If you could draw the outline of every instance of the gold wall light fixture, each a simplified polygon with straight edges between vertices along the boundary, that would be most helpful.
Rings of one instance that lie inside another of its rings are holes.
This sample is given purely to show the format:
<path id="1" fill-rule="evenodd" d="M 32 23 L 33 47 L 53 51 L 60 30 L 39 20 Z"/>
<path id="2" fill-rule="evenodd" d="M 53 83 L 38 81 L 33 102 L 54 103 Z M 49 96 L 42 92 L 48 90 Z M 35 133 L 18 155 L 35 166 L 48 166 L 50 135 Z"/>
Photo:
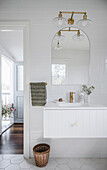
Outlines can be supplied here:
<path id="1" fill-rule="evenodd" d="M 82 40 L 83 40 L 84 36 L 84 35 L 81 34 L 79 29 L 71 29 L 71 27 L 67 28 L 69 29 L 63 29 L 59 30 L 57 34 L 59 35 L 56 35 L 60 38 L 62 36 L 61 32 L 65 32 L 68 31 L 69 32 L 70 31 L 78 33 L 76 34 L 72 37 L 77 37 L 77 39 Z"/>
<path id="2" fill-rule="evenodd" d="M 73 39 L 76 40 L 80 41 L 84 39 L 85 36 L 82 34 L 81 33 L 79 29 L 71 29 L 71 27 L 67 28 L 69 29 L 62 29 L 58 31 L 58 32 L 55 36 L 55 38 L 57 41 L 56 45 L 54 49 L 60 50 L 61 49 L 62 49 L 61 43 L 63 43 L 61 41 L 65 38 L 62 34 L 61 32 L 75 32 L 77 33 L 73 35 Z"/>
<path id="3" fill-rule="evenodd" d="M 76 14 L 82 14 L 83 15 L 83 19 L 80 19 L 77 23 L 79 26 L 84 27 L 90 24 L 91 24 L 92 21 L 89 19 L 87 19 L 87 13 L 85 12 L 77 12 L 71 11 L 73 12 L 68 12 L 60 11 L 58 15 L 58 17 L 54 18 L 54 23 L 58 26 L 64 26 L 68 24 L 71 25 L 75 24 L 74 23 L 74 17 L 73 19 L 75 13 Z M 71 14 L 71 17 L 69 18 L 68 19 L 62 16 L 64 14 Z"/>

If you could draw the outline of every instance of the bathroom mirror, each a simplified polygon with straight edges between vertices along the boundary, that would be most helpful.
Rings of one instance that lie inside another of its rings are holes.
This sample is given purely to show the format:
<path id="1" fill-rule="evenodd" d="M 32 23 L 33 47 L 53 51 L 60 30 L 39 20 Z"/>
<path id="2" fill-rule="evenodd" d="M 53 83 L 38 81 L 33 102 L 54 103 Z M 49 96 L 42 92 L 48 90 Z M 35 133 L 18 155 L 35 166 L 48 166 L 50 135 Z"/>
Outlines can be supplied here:
<path id="1" fill-rule="evenodd" d="M 86 34 L 81 30 L 80 31 L 80 36 L 77 35 L 77 31 L 61 31 L 60 37 L 57 33 L 54 37 L 52 41 L 52 59 L 51 57 L 52 65 L 52 85 L 59 85 L 78 84 L 88 84 L 89 80 L 89 67 L 90 57 L 89 40 Z M 78 28 L 70 28 L 70 29 L 74 30 L 78 30 Z M 68 30 L 69 28 L 65 28 L 62 30 Z"/>

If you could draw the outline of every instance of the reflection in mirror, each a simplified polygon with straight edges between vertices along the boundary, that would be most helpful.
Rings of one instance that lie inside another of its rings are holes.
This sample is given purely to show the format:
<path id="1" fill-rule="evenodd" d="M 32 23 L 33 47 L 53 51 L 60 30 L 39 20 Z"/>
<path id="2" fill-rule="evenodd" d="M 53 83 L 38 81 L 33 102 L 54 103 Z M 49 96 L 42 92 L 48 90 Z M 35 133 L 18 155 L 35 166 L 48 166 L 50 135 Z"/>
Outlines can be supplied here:
<path id="1" fill-rule="evenodd" d="M 76 84 L 88 84 L 89 78 L 89 41 L 86 35 L 83 31 L 80 30 L 81 38 L 77 35 L 76 37 L 77 32 L 73 31 L 62 31 L 61 34 L 64 38 L 58 37 L 58 35 L 55 35 L 52 42 L 52 85 L 57 85 Z M 64 30 L 67 30 L 69 28 L 64 28 Z M 71 28 L 75 30 L 78 28 Z"/>

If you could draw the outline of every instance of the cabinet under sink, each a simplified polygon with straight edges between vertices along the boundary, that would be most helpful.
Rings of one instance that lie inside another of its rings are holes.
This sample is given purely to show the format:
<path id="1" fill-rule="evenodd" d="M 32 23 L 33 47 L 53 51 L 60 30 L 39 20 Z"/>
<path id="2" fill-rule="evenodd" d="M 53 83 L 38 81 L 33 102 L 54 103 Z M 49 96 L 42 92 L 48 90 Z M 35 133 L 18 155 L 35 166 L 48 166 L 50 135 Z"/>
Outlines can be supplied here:
<path id="1" fill-rule="evenodd" d="M 70 108 L 48 107 L 44 107 L 43 112 L 43 121 L 44 127 L 43 125 L 44 138 L 107 138 L 107 108 L 105 107 L 97 107 L 89 108 L 84 107 Z"/>

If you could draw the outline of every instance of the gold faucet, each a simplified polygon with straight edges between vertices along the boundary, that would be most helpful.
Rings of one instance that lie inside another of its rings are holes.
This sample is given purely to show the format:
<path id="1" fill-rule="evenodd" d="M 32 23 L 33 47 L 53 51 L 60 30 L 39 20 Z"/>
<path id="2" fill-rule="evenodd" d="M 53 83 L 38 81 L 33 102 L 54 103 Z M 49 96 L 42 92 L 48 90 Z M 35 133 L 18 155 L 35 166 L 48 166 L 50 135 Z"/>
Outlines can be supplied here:
<path id="1" fill-rule="evenodd" d="M 76 92 L 70 92 L 70 103 L 73 103 L 73 94 Z"/>

